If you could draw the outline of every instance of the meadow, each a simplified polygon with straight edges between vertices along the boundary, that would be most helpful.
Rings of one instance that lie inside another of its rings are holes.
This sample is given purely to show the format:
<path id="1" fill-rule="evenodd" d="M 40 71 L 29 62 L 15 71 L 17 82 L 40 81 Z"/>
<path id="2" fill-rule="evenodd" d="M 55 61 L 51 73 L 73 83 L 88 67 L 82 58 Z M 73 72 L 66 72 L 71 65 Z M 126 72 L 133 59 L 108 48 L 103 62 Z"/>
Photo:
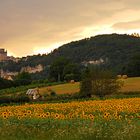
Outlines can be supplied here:
<path id="1" fill-rule="evenodd" d="M 59 95 L 64 94 L 69 94 L 78 93 L 80 90 L 80 84 L 79 82 L 71 83 L 60 82 L 58 83 L 50 83 L 34 84 L 26 86 L 15 87 L 7 89 L 0 90 L 0 96 L 3 95 L 11 95 L 23 92 L 24 93 L 26 93 L 27 90 L 31 88 L 35 88 L 38 87 L 39 89 L 40 94 L 43 94 L 41 95 L 48 93 L 48 90 L 52 89 L 50 90 L 57 92 L 55 93 Z M 134 78 L 135 77 L 131 78 L 123 79 L 124 83 L 123 88 L 122 86 L 121 92 L 139 92 L 140 90 L 140 77 L 136 77 Z"/>
<path id="2" fill-rule="evenodd" d="M 52 89 L 54 91 L 58 94 L 72 94 L 80 91 L 80 83 L 78 82 L 74 83 L 73 85 L 73 83 L 69 83 L 57 85 L 45 87 L 41 87 L 40 89 L 40 93 L 43 94 L 44 94 L 49 90 L 47 89 Z M 140 77 L 134 77 L 136 78 L 132 78 L 122 79 L 122 80 L 124 83 L 123 88 L 122 86 L 121 92 L 135 92 L 140 91 Z"/>
<path id="3" fill-rule="evenodd" d="M 132 91 L 140 91 L 140 77 L 134 77 L 136 78 L 132 77 L 134 78 L 129 78 L 124 80 L 124 87 L 123 85 L 122 90 L 123 92 Z"/>

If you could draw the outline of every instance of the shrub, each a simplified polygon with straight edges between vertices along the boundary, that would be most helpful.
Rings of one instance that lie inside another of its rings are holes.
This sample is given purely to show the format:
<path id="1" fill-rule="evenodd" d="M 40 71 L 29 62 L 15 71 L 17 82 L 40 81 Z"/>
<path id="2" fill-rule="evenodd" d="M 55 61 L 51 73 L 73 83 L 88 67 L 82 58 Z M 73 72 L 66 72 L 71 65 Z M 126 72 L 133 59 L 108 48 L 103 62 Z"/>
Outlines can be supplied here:
<path id="1" fill-rule="evenodd" d="M 50 94 L 52 96 L 56 96 L 56 92 L 55 91 L 51 91 Z"/>
<path id="2" fill-rule="evenodd" d="M 31 101 L 30 100 L 28 96 L 27 95 L 19 94 L 18 95 L 4 96 L 0 96 L 0 104 L 4 104 L 15 103 L 23 103 Z"/>

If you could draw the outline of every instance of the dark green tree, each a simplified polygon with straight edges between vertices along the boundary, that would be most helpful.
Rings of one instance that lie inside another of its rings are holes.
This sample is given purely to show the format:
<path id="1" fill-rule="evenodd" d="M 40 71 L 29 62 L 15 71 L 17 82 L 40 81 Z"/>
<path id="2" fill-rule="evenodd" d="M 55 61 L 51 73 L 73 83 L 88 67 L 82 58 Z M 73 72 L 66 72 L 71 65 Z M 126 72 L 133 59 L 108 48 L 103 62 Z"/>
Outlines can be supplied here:
<path id="1" fill-rule="evenodd" d="M 31 75 L 30 74 L 26 72 L 23 72 L 19 74 L 15 77 L 14 81 L 15 85 L 16 86 L 27 85 L 31 84 L 32 80 L 31 79 Z"/>
<path id="2" fill-rule="evenodd" d="M 71 63 L 67 64 L 64 68 L 63 75 L 65 80 L 69 81 L 72 80 L 79 81 L 81 78 L 81 69 L 79 65 L 75 63 Z"/>
<path id="3" fill-rule="evenodd" d="M 124 74 L 126 74 L 130 77 L 136 77 L 140 76 L 140 53 L 137 54 L 132 57 L 131 58 L 130 60 L 124 69 L 123 75 Z"/>
<path id="4" fill-rule="evenodd" d="M 0 78 L 0 89 L 2 89 L 9 88 L 13 86 L 13 81 L 4 79 L 2 78 Z"/>
<path id="5" fill-rule="evenodd" d="M 88 68 L 88 73 L 84 76 L 82 81 L 81 84 L 81 94 L 84 95 L 82 94 L 89 96 L 87 97 L 94 95 L 95 95 L 101 98 L 106 97 L 104 96 L 108 95 L 118 92 L 119 89 L 121 88 L 122 84 L 121 82 L 117 80 L 116 76 L 113 75 L 111 71 L 107 70 L 102 70 L 99 68 L 90 68 L 89 70 Z"/>
<path id="6" fill-rule="evenodd" d="M 82 97 L 86 98 L 87 97 L 91 97 L 93 92 L 92 91 L 92 83 L 90 70 L 87 68 L 86 69 L 83 73 L 82 78 L 82 82 L 80 84 L 80 93 Z"/>
<path id="7" fill-rule="evenodd" d="M 50 67 L 50 78 L 54 78 L 56 82 L 57 81 L 63 81 L 64 79 L 64 77 L 63 72 L 65 67 L 69 62 L 69 60 L 63 57 L 60 57 L 58 58 L 54 61 Z"/>

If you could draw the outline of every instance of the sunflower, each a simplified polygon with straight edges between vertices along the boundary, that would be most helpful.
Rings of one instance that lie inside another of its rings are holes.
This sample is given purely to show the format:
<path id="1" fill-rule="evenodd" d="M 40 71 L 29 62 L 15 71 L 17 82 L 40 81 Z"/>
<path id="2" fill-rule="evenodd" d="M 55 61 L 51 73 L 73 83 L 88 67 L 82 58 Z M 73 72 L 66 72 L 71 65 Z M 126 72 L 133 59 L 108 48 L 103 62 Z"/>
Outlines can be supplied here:
<path id="1" fill-rule="evenodd" d="M 95 117 L 93 114 L 90 114 L 88 115 L 89 119 L 93 121 Z"/>
<path id="2" fill-rule="evenodd" d="M 27 114 L 31 114 L 32 113 L 31 110 L 27 110 Z"/>
<path id="3" fill-rule="evenodd" d="M 50 112 L 47 112 L 45 113 L 48 118 L 50 116 Z"/>
<path id="4" fill-rule="evenodd" d="M 58 119 L 60 116 L 57 112 L 54 116 L 55 119 Z"/>

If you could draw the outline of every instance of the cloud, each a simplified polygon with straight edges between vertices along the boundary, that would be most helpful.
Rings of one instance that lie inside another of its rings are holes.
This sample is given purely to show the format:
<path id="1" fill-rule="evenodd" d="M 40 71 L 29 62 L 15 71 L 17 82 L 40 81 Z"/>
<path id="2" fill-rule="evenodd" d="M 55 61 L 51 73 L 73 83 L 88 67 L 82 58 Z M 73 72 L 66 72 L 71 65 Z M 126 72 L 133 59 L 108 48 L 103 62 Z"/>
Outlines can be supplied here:
<path id="1" fill-rule="evenodd" d="M 118 29 L 128 30 L 133 29 L 131 30 L 136 29 L 140 29 L 140 19 L 136 21 L 125 22 L 121 22 L 117 23 L 112 26 L 113 28 Z"/>
<path id="2" fill-rule="evenodd" d="M 74 40 L 80 39 L 86 37 L 90 35 L 94 35 L 99 32 L 103 32 L 112 31 L 109 28 L 117 29 L 118 30 L 123 28 L 123 24 L 127 23 L 127 30 L 131 26 L 132 28 L 132 21 L 136 21 L 139 20 L 139 16 L 140 12 L 139 8 L 140 0 L 117 0 L 119 1 L 113 0 L 80 0 L 0 0 L 0 47 L 4 47 L 17 56 L 22 56 L 30 54 L 33 54 L 36 46 L 40 47 L 45 46 L 47 51 L 54 44 L 59 44 L 68 42 Z M 128 22 L 130 22 L 128 26 Z"/>

